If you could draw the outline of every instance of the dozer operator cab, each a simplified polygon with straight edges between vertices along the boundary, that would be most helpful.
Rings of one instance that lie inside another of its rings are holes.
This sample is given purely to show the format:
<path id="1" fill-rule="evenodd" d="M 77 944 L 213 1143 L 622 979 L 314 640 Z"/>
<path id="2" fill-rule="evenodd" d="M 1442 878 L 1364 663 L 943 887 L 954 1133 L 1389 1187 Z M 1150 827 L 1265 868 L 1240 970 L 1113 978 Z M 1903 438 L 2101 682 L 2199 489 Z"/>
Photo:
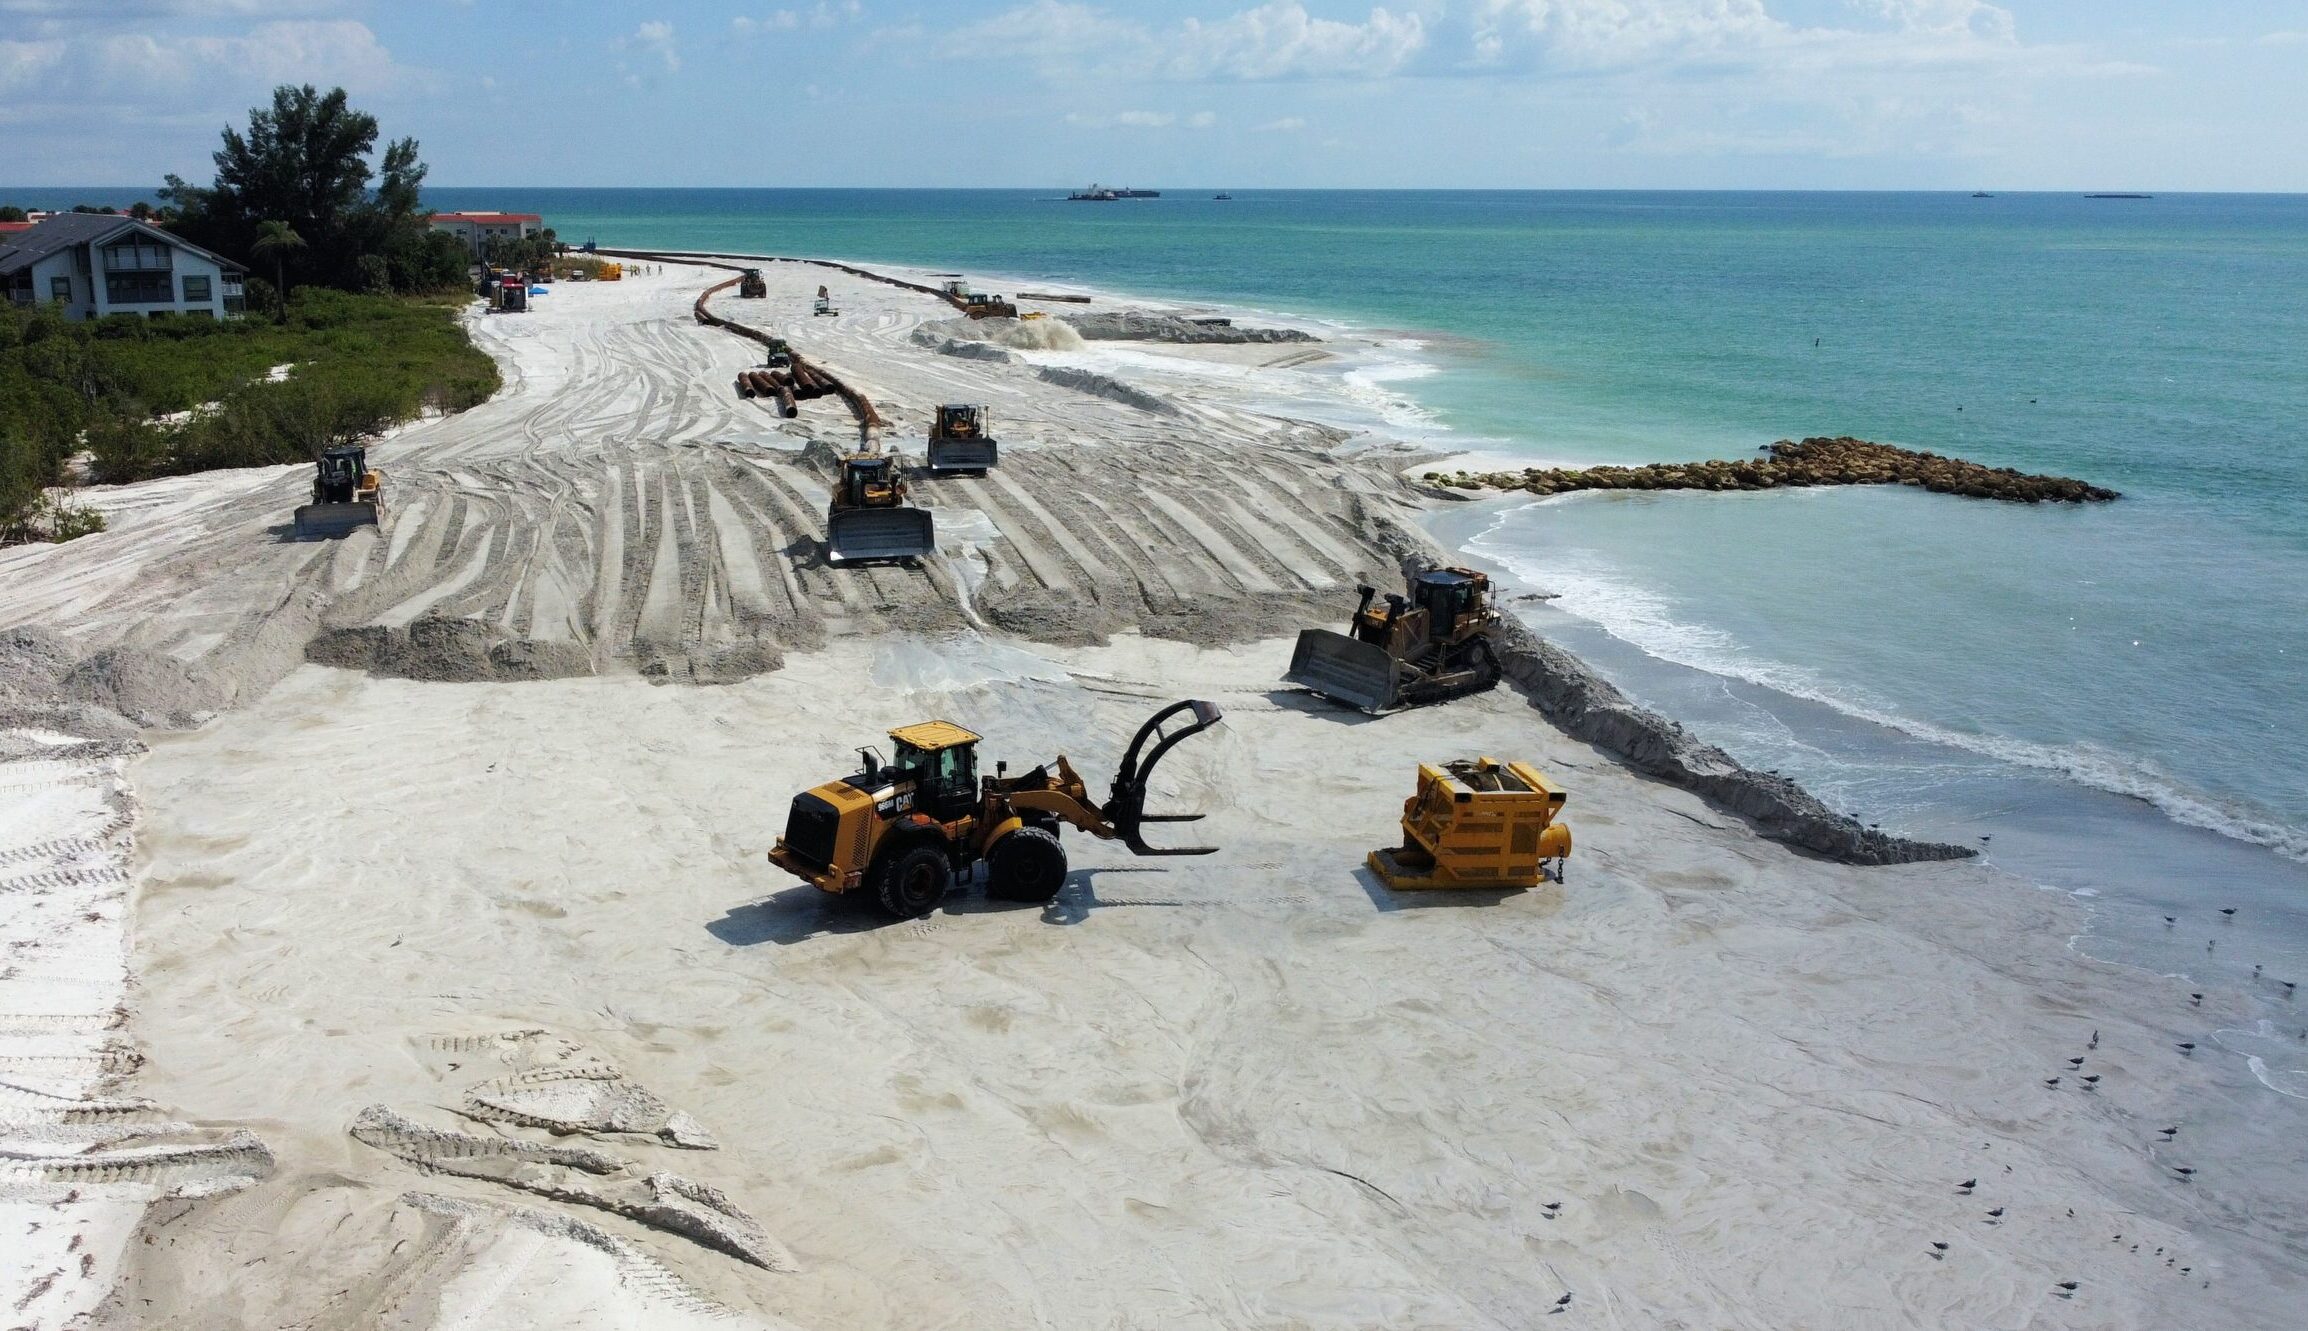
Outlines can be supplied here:
<path id="1" fill-rule="evenodd" d="M 313 503 L 353 503 L 367 471 L 364 448 L 357 446 L 342 446 L 329 449 L 317 460 Z"/>
<path id="2" fill-rule="evenodd" d="M 1161 847 L 1143 840 L 1145 823 L 1195 821 L 1203 815 L 1146 813 L 1150 774 L 1175 745 L 1220 723 L 1222 713 L 1208 701 L 1186 700 L 1161 709 L 1138 729 L 1122 759 L 1104 802 L 1094 802 L 1086 783 L 1063 755 L 1012 778 L 1003 763 L 990 778 L 977 771 L 978 734 L 947 721 L 925 722 L 889 731 L 894 756 L 886 764 L 871 750 L 861 750 L 863 771 L 795 795 L 785 831 L 767 856 L 773 864 L 828 893 L 865 889 L 887 913 L 902 919 L 935 908 L 957 876 L 984 864 L 989 896 L 1046 903 L 1064 887 L 1068 861 L 1059 834 L 1068 824 L 1101 840 L 1118 841 L 1140 856 L 1188 856 L 1215 853 L 1214 847 Z"/>
<path id="3" fill-rule="evenodd" d="M 857 456 L 844 460 L 842 480 L 842 500 L 846 507 L 886 507 L 898 503 L 901 497 L 894 459 L 887 456 Z"/>
<path id="4" fill-rule="evenodd" d="M 983 408 L 974 405 L 958 404 L 945 404 L 938 407 L 935 431 L 941 437 L 964 439 L 977 437 L 983 433 Z"/>

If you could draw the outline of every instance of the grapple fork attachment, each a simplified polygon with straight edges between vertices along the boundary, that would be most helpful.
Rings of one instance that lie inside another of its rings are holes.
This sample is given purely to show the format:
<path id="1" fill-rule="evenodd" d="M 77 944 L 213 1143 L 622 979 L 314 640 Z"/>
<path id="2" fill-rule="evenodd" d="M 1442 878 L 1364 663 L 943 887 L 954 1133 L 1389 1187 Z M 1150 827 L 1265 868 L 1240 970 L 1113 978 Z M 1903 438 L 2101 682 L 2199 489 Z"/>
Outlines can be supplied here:
<path id="1" fill-rule="evenodd" d="M 1190 822 L 1202 819 L 1202 814 L 1149 814 L 1144 811 L 1148 780 L 1158 764 L 1177 744 L 1217 725 L 1223 719 L 1219 707 L 1205 700 L 1184 700 L 1161 709 L 1141 726 L 1125 753 L 1111 788 L 1111 797 L 1100 813 L 1135 854 L 1146 856 L 1215 854 L 1217 847 L 1154 847 L 1142 840 L 1141 826 L 1150 822 Z M 1182 718 L 1179 725 L 1164 727 L 1175 718 Z"/>

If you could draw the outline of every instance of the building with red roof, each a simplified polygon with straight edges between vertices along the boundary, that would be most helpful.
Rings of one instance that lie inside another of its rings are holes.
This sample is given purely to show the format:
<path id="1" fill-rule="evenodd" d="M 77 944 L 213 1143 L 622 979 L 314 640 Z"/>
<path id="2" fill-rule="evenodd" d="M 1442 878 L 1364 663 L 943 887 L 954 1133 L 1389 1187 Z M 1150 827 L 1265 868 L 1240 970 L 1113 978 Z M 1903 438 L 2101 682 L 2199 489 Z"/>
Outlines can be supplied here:
<path id="1" fill-rule="evenodd" d="M 528 237 L 542 229 L 542 217 L 536 214 L 481 211 L 433 213 L 429 219 L 432 229 L 457 236 L 466 243 L 471 254 L 477 259 L 482 257 L 488 240 L 500 237 Z"/>

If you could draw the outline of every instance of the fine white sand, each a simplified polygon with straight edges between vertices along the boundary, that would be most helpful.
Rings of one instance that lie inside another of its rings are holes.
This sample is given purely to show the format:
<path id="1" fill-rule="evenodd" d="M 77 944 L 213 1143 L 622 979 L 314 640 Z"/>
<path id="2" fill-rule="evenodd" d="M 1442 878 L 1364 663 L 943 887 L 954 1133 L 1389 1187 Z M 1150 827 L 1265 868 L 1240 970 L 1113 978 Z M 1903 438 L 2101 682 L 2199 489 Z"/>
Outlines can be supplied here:
<path id="1" fill-rule="evenodd" d="M 751 345 L 688 319 L 703 272 L 556 291 L 532 315 L 479 322 L 512 385 L 496 402 L 381 445 L 395 512 L 385 532 L 307 546 L 271 539 L 305 481 L 295 468 L 155 483 L 111 498 L 116 530 L 59 548 L 0 552 L 0 628 L 38 623 L 82 649 L 164 654 L 184 673 L 113 671 L 104 698 L 207 724 L 52 760 L 20 741 L 0 771 L 0 926 L 88 949 L 87 992 L 18 964 L 7 1011 L 70 1018 L 9 1045 L 5 1080 L 81 1107 L 9 1119 L 9 1252 L 27 1325 L 60 1327 L 98 1300 L 100 1326 L 1481 1327 L 2236 1327 L 2288 1325 L 2302 1285 L 2296 1170 L 2242 1159 L 2191 1117 L 2217 1075 L 2172 1051 L 2189 1009 L 2181 986 L 2076 958 L 2077 906 L 1967 863 L 1861 870 L 1802 856 L 1558 733 L 1511 691 L 1372 721 L 1278 688 L 1292 629 L 1344 616 L 1358 579 L 1384 579 L 1421 499 L 1386 453 L 1257 414 L 1232 376 L 1165 377 L 1161 413 L 1040 379 L 1033 363 L 947 356 L 909 335 L 951 314 L 927 299 L 812 268 L 771 266 L 771 299 L 717 307 L 783 333 L 913 431 L 940 399 L 993 402 L 1006 461 L 989 479 L 921 483 L 949 542 L 925 570 L 827 570 L 817 558 L 824 470 L 799 445 L 855 437 L 835 399 L 786 422 L 729 391 Z M 1159 800 L 1211 818 L 1155 833 L 1222 846 L 1212 858 L 1150 860 L 1068 833 L 1076 873 L 1051 908 L 1012 907 L 966 885 L 930 918 L 899 925 L 790 881 L 762 860 L 796 791 L 844 772 L 887 726 L 942 715 L 987 734 L 986 757 L 1026 765 L 1065 751 L 1099 789 L 1136 723 L 1184 696 L 1214 699 L 1229 718 L 1163 767 Z M 1395 831 L 1416 763 L 1480 753 L 1533 760 L 1572 791 L 1569 884 L 1515 895 L 1394 896 L 1359 868 Z M 89 1178 L 23 1157 L 124 1096 L 200 1163 Z M 332 654 L 385 640 L 377 673 L 299 663 L 309 640 Z M 122 998 L 120 880 L 134 869 L 133 981 Z M 483 625 L 479 657 L 423 637 L 445 617 Z M 104 883 L 17 880 L 19 867 L 118 866 Z M 811 322 L 806 297 L 823 280 L 845 314 Z M 90 1235 L 57 1242 L 41 1206 Z"/>

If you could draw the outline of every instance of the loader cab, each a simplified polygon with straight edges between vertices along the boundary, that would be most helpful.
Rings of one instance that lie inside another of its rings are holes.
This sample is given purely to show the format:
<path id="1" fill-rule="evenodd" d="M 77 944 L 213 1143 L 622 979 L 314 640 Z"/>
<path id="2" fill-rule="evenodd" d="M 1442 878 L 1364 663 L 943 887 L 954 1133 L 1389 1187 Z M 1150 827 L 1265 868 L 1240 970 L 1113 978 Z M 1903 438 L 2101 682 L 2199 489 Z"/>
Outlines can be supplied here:
<path id="1" fill-rule="evenodd" d="M 976 746 L 982 737 L 947 721 L 930 721 L 889 731 L 893 747 L 892 766 L 914 773 L 916 808 L 943 822 L 950 822 L 976 811 L 981 799 L 976 765 Z"/>

